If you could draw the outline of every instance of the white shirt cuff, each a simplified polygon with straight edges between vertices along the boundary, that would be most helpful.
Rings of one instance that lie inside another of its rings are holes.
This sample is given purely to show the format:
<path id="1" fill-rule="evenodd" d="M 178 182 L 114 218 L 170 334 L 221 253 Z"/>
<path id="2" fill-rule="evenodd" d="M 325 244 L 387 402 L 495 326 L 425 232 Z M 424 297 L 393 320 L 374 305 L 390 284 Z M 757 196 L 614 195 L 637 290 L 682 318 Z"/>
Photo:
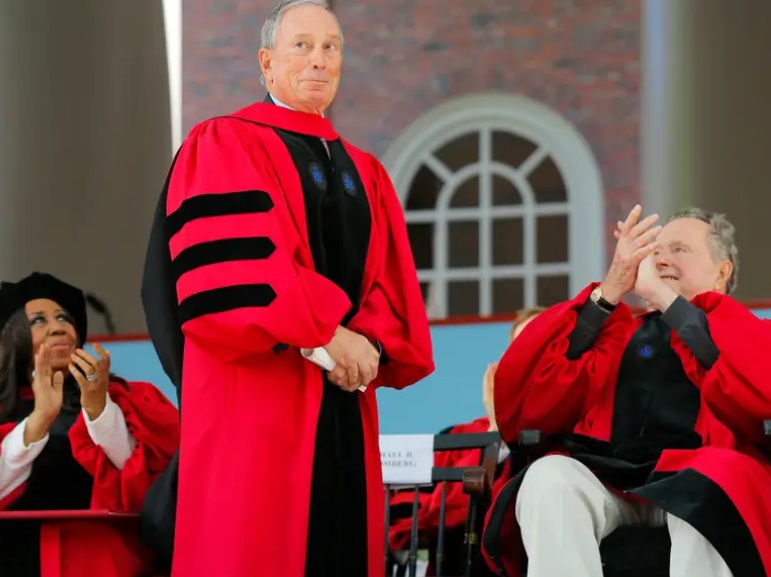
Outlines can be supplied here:
<path id="1" fill-rule="evenodd" d="M 7 434 L 0 445 L 0 499 L 4 498 L 24 483 L 29 478 L 34 460 L 42 451 L 46 445 L 49 438 L 49 434 L 25 447 L 24 436 L 27 421 L 26 417 Z"/>
<path id="2" fill-rule="evenodd" d="M 125 463 L 130 457 L 134 450 L 136 442 L 128 429 L 123 412 L 117 404 L 113 402 L 108 393 L 104 411 L 92 422 L 84 409 L 83 414 L 88 432 L 94 444 L 101 447 L 108 458 L 116 468 L 122 469 Z"/>

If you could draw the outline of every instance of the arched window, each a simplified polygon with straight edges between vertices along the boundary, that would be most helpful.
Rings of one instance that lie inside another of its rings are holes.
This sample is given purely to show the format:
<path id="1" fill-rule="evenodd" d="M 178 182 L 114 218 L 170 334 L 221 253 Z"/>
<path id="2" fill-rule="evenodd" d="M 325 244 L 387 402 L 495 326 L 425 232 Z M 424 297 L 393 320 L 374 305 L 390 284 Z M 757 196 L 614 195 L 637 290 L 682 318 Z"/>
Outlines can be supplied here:
<path id="1" fill-rule="evenodd" d="M 523 306 L 548 305 L 568 298 L 590 281 L 600 278 L 604 268 L 603 201 L 600 173 L 588 144 L 569 122 L 545 106 L 519 95 L 481 94 L 454 99 L 431 110 L 412 124 L 392 145 L 384 159 L 404 206 L 410 240 L 430 318 L 464 315 L 486 315 L 511 312 Z"/>

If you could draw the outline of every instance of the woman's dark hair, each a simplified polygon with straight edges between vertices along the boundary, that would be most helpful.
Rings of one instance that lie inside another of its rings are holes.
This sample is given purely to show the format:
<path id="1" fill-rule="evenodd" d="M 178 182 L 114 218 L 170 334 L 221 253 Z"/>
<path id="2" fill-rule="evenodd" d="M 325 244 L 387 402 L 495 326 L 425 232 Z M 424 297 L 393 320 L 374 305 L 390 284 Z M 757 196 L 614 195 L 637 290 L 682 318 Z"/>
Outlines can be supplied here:
<path id="1" fill-rule="evenodd" d="M 34 365 L 30 324 L 24 309 L 19 309 L 10 318 L 0 333 L 0 423 L 13 421 L 24 417 L 26 412 L 20 400 L 20 388 L 31 386 L 31 376 Z M 75 379 L 70 375 L 65 378 L 62 411 L 67 412 L 76 412 L 80 410 L 80 392 Z M 128 383 L 120 377 L 110 374 L 110 381 L 120 383 L 128 389 Z"/>
<path id="2" fill-rule="evenodd" d="M 23 310 L 19 310 L 10 317 L 7 323 L 0 333 L 0 422 L 6 422 L 18 412 L 19 391 L 20 387 L 29 382 L 31 372 L 32 354 L 32 342 L 28 320 Z"/>

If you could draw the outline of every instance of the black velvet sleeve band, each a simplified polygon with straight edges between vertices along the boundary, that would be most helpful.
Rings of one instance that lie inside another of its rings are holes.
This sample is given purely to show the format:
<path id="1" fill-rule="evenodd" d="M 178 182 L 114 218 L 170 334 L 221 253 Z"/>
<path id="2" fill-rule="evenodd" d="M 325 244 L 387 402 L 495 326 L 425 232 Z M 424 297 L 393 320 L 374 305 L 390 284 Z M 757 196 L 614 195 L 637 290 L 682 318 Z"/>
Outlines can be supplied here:
<path id="1" fill-rule="evenodd" d="M 710 335 L 707 320 L 706 313 L 679 295 L 662 316 L 662 320 L 675 331 L 682 341 L 691 351 L 702 366 L 708 370 L 719 358 L 719 351 Z"/>
<path id="2" fill-rule="evenodd" d="M 599 306 L 589 299 L 586 302 L 579 310 L 576 326 L 569 336 L 569 345 L 565 356 L 570 360 L 574 360 L 578 358 L 591 348 L 594 343 L 610 313 Z"/>

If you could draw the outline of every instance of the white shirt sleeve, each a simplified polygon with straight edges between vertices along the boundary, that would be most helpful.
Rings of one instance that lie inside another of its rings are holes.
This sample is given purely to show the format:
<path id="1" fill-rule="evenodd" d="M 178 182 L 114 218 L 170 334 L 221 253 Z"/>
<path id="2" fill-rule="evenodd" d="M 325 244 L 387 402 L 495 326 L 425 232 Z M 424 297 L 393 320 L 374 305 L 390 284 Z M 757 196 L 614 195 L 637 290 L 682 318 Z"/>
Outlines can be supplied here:
<path id="1" fill-rule="evenodd" d="M 121 469 L 134 451 L 136 443 L 127 426 L 124 415 L 120 408 L 108 395 L 105 407 L 101 415 L 91 422 L 84 410 L 83 414 L 88 432 L 94 444 L 101 447 L 108 458 L 116 468 Z"/>
<path id="2" fill-rule="evenodd" d="M 0 445 L 0 499 L 5 498 L 25 482 L 29 478 L 34 460 L 42 451 L 49 439 L 48 435 L 28 446 L 24 445 L 24 435 L 27 419 L 25 418 L 5 437 Z"/>

